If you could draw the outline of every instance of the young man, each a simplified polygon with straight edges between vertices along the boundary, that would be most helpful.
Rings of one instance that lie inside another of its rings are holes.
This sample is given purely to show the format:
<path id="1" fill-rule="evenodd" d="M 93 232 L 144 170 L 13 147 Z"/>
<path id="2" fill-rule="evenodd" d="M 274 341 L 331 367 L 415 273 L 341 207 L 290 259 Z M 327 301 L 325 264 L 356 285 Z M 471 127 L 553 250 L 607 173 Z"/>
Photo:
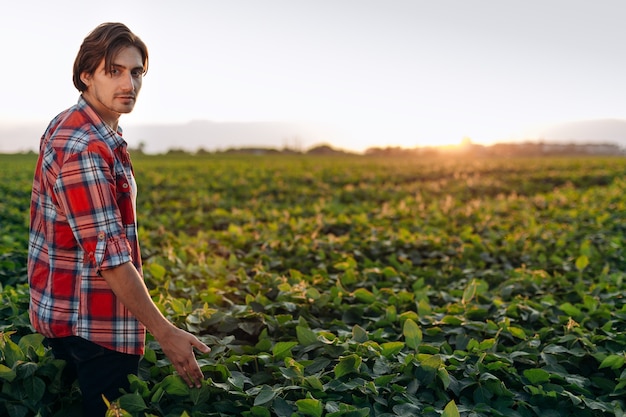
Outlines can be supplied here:
<path id="1" fill-rule="evenodd" d="M 39 157 L 34 177 L 31 203 L 28 270 L 31 297 L 30 316 L 33 327 L 47 338 L 55 356 L 64 359 L 77 374 L 82 393 L 86 416 L 103 416 L 106 410 L 102 395 L 111 401 L 119 396 L 121 388 L 128 389 L 128 374 L 137 373 L 139 360 L 144 351 L 146 328 L 155 337 L 179 374 L 191 386 L 199 386 L 203 376 L 194 355 L 194 347 L 206 354 L 210 349 L 195 337 L 168 322 L 153 303 L 143 281 L 135 215 L 136 186 L 126 144 L 118 124 L 120 116 L 133 110 L 149 62 L 146 45 L 124 25 L 119 23 L 106 23 L 99 26 L 84 39 L 74 63 L 73 81 L 81 95 L 76 105 L 64 111 L 52 120 L 41 139 Z"/>

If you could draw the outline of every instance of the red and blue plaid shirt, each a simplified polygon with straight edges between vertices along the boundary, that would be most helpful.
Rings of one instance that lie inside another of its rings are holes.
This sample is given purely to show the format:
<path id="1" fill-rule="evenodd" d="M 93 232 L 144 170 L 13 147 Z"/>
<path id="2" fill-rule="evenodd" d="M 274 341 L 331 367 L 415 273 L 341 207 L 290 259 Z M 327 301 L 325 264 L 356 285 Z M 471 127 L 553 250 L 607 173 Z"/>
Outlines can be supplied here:
<path id="1" fill-rule="evenodd" d="M 129 354 L 143 354 L 145 341 L 145 328 L 116 297 L 99 272 L 131 261 L 141 274 L 141 261 L 137 233 L 135 203 L 136 189 L 132 167 L 121 132 L 115 132 L 109 128 L 81 96 L 77 104 L 53 119 L 41 139 L 39 156 L 34 177 L 31 204 L 28 267 L 30 290 L 30 319 L 36 331 L 50 338 L 78 336 L 110 349 Z"/>

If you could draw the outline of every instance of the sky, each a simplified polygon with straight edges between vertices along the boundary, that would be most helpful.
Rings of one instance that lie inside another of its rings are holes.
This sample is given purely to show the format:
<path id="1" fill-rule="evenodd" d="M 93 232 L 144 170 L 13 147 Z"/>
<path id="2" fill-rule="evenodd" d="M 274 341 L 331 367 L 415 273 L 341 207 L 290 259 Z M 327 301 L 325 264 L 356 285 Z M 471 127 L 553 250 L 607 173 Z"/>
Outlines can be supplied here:
<path id="1" fill-rule="evenodd" d="M 337 147 L 358 151 L 374 146 L 423 146 L 459 143 L 465 137 L 482 144 L 531 138 L 542 127 L 565 122 L 596 119 L 626 119 L 626 24 L 626 2 L 622 0 L 436 0 L 176 0 L 84 2 L 73 0 L 28 0 L 4 4 L 0 16 L 0 127 L 22 126 L 25 122 L 43 130 L 51 118 L 77 101 L 78 94 L 71 81 L 72 64 L 84 36 L 105 20 L 123 22 L 147 43 L 150 55 L 150 66 L 134 111 L 119 120 L 127 132 L 142 124 L 179 124 L 201 120 L 217 122 L 274 122 L 299 123 L 318 127 L 319 136 L 299 138 L 304 142 L 328 139 Z M 11 138 L 0 138 L 0 152 L 9 148 Z"/>

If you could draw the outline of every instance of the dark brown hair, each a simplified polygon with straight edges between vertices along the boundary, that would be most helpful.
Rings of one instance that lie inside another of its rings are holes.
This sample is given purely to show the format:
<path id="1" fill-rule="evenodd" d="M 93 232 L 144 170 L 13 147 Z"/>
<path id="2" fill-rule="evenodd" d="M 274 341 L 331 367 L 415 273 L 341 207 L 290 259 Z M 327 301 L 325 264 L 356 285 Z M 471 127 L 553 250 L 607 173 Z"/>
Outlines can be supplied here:
<path id="1" fill-rule="evenodd" d="M 111 62 L 120 50 L 128 46 L 136 47 L 142 54 L 144 74 L 148 71 L 148 54 L 147 47 L 141 39 L 130 31 L 128 27 L 121 23 L 103 23 L 94 29 L 84 40 L 76 57 L 73 68 L 73 82 L 76 88 L 81 92 L 87 91 L 87 86 L 81 81 L 80 77 L 83 72 L 93 74 L 104 58 L 104 66 L 107 73 L 111 67 Z"/>

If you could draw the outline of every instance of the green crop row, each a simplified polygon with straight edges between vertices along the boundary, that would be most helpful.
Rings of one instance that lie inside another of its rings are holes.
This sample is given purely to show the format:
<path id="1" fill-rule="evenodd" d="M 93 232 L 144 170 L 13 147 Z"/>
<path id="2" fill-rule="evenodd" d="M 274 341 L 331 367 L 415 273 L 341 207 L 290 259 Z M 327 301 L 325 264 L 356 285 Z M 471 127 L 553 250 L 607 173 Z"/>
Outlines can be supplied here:
<path id="1" fill-rule="evenodd" d="M 626 391 L 626 201 L 625 158 L 428 160 L 391 158 L 287 156 L 202 156 L 141 156 L 134 159 L 139 189 L 138 209 L 146 282 L 157 305 L 173 322 L 197 335 L 213 348 L 211 353 L 197 357 L 206 378 L 201 388 L 187 389 L 150 336 L 139 376 L 131 378 L 132 389 L 110 407 L 110 415 L 291 417 L 494 416 L 622 416 Z M 55 360 L 28 324 L 25 273 L 28 206 L 34 155 L 0 156 L 0 253 L 0 281 L 3 287 L 0 303 L 0 414 L 13 417 L 71 415 L 81 402 L 77 387 L 63 388 L 60 377 L 63 362 Z"/>

